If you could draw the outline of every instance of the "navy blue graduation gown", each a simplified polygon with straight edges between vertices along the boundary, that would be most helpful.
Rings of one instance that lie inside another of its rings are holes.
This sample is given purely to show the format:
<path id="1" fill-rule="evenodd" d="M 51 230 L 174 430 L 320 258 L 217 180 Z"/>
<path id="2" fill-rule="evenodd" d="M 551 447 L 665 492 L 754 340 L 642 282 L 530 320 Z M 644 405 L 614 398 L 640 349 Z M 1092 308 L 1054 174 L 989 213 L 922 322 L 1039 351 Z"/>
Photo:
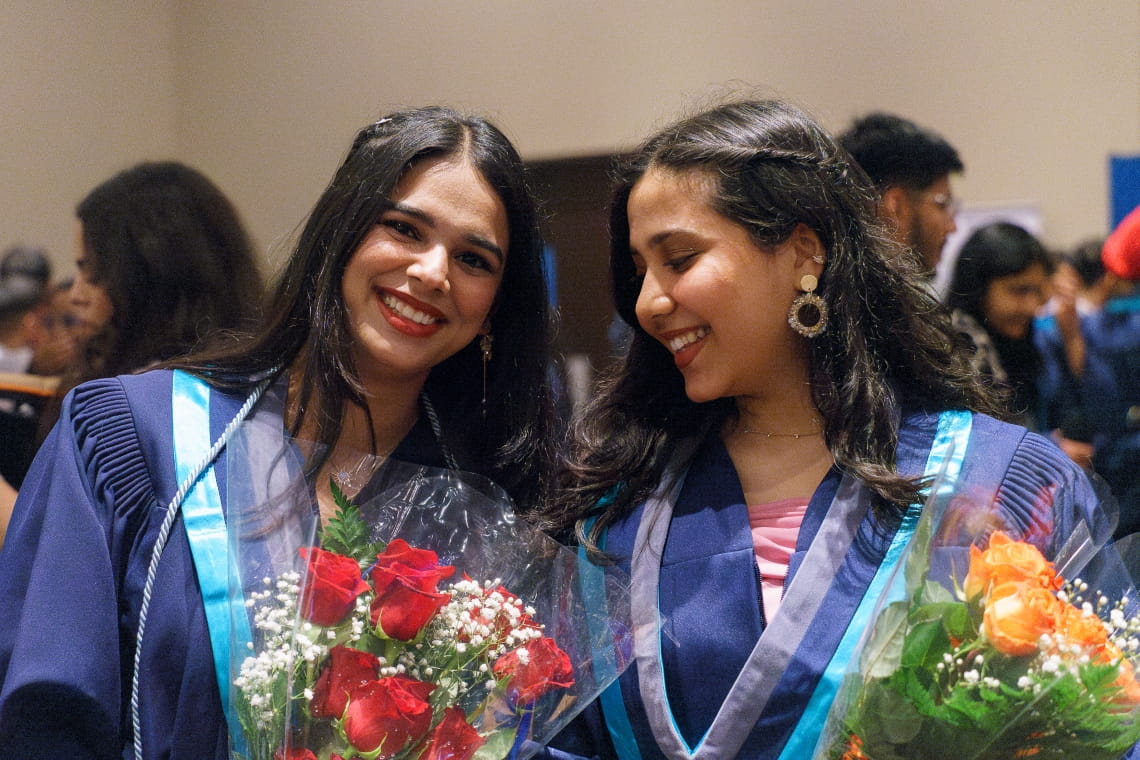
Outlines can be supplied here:
<path id="1" fill-rule="evenodd" d="M 171 372 L 156 371 L 80 385 L 64 402 L 61 419 L 37 455 L 22 488 L 0 559 L 0 758 L 130 758 L 130 686 L 141 593 L 159 526 L 177 486 L 172 447 Z M 140 706 L 145 759 L 195 760 L 228 758 L 228 742 L 204 610 L 185 530 L 179 517 L 164 551 L 150 606 L 141 661 Z M 394 456 L 439 467 L 430 430 L 415 428 Z M 246 396 L 211 390 L 211 440 L 216 439 L 241 406 Z M 226 486 L 224 455 L 216 460 L 217 482 L 224 501 Z"/>
<path id="2" fill-rule="evenodd" d="M 690 748 L 697 747 L 766 625 L 746 506 L 736 472 L 721 441 L 714 434 L 697 452 L 676 502 L 661 564 L 658 600 L 662 624 L 659 647 L 668 701 L 677 730 Z M 1110 529 L 1094 512 L 1096 500 L 1086 479 L 1057 448 L 1040 435 L 976 414 L 959 482 L 1001 484 L 994 500 L 1008 526 L 1019 527 L 1051 553 L 1070 526 L 1040 524 L 1034 506 L 1046 497 L 1061 501 L 1057 513 L 1091 520 L 1103 539 Z M 818 589 L 825 599 L 737 757 L 753 760 L 773 760 L 780 755 L 893 537 L 894 528 L 869 515 L 860 523 L 856 537 L 829 587 Z M 547 757 L 619 757 L 611 741 L 607 714 L 596 702 L 546 748 Z M 665 758 L 654 737 L 640 695 L 638 661 L 620 677 L 620 700 L 642 759 Z M 902 428 L 898 453 L 899 472 L 921 476 L 934 437 L 938 415 L 909 416 Z M 826 476 L 810 501 L 789 567 L 788 584 L 795 578 L 814 536 L 818 533 L 841 480 L 835 469 Z M 644 505 L 608 530 L 604 548 L 618 556 L 626 570 Z M 1050 484 L 1068 484 L 1053 491 Z"/>
<path id="3" fill-rule="evenodd" d="M 1140 295 L 1110 300 L 1102 310 L 1081 316 L 1080 327 L 1086 348 L 1085 366 L 1079 378 L 1072 374 L 1064 354 L 1063 342 L 1053 317 L 1039 320 L 1035 328 L 1035 337 L 1044 361 L 1044 370 L 1040 383 L 1047 424 L 1051 429 L 1079 419 L 1091 432 L 1095 448 L 1093 467 L 1107 481 L 1120 504 L 1121 520 L 1117 535 L 1123 536 L 1140 530 L 1140 417 L 1136 416 L 1140 408 Z"/>

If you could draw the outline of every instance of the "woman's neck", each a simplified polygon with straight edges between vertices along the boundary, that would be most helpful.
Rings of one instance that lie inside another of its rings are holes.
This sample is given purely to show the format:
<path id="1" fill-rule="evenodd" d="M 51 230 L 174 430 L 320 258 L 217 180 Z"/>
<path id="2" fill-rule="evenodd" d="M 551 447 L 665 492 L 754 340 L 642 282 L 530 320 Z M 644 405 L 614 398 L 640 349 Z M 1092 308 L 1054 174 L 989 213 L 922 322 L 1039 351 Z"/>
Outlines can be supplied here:
<path id="1" fill-rule="evenodd" d="M 815 405 L 808 386 L 775 396 L 763 397 L 747 396 L 737 397 L 735 401 L 737 414 L 735 421 L 729 424 L 726 433 L 741 432 L 758 435 L 765 435 L 770 438 L 785 437 L 797 437 L 822 434 L 824 427 L 821 415 Z"/>
<path id="2" fill-rule="evenodd" d="M 784 393 L 777 398 L 737 398 L 737 418 L 727 422 L 722 432 L 722 437 L 738 475 L 747 503 L 760 504 L 795 498 L 809 498 L 834 462 L 825 437 L 824 423 L 805 386 L 803 392 Z"/>
<path id="3" fill-rule="evenodd" d="M 398 446 L 416 424 L 419 414 L 419 397 L 423 384 L 392 385 L 377 394 L 366 390 L 363 407 L 345 400 L 341 412 L 340 430 L 317 476 L 316 493 L 323 521 L 327 521 L 336 510 L 329 486 L 330 480 L 336 480 L 347 496 L 353 497 L 382 463 Z M 290 382 L 287 405 L 288 415 L 294 419 L 300 413 L 296 374 L 292 374 Z M 317 440 L 317 422 L 313 416 L 307 414 L 302 421 L 299 435 L 301 439 Z"/>
<path id="4" fill-rule="evenodd" d="M 387 398 L 366 397 L 367 410 L 351 403 L 346 403 L 342 411 L 341 430 L 334 447 L 334 452 L 342 450 L 369 453 L 379 456 L 385 456 L 395 449 L 416 423 L 419 414 L 418 391 L 413 395 L 405 395 Z"/>

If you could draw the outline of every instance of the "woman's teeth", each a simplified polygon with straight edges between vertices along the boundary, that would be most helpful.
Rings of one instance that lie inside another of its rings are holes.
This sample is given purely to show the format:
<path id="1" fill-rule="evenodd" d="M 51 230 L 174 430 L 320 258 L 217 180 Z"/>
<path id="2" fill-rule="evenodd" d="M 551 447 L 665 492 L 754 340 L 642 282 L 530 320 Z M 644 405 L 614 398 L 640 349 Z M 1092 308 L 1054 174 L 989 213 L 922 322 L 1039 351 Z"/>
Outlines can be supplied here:
<path id="1" fill-rule="evenodd" d="M 709 334 L 709 329 L 702 327 L 673 338 L 668 341 L 668 347 L 673 353 L 677 353 L 689 345 L 702 339 Z"/>
<path id="2" fill-rule="evenodd" d="M 421 325 L 429 325 L 435 323 L 437 319 L 425 313 L 413 308 L 404 302 L 388 294 L 382 294 L 381 299 L 386 306 L 404 318 Z"/>

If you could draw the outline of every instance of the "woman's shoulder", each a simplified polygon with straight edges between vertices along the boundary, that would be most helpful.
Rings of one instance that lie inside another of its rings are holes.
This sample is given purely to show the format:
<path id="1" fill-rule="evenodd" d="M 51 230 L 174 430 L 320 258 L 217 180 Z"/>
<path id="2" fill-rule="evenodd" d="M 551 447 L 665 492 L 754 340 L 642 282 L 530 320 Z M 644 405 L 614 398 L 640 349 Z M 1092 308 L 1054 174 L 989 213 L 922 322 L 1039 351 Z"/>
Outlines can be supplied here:
<path id="1" fill-rule="evenodd" d="M 143 461 L 154 459 L 160 461 L 167 459 L 173 433 L 174 370 L 157 369 L 134 374 L 97 379 L 81 384 L 71 391 L 64 404 L 71 433 L 89 465 L 102 469 L 120 470 L 127 461 L 133 462 L 135 471 L 141 470 Z M 242 402 L 245 396 L 236 392 L 209 388 L 208 399 L 219 415 L 231 414 Z"/>
<path id="2" fill-rule="evenodd" d="M 1021 425 L 1005 421 L 974 411 L 970 416 L 969 434 L 963 460 L 962 478 L 976 484 L 984 483 L 994 490 L 1000 489 L 1006 497 L 1035 498 L 1040 489 L 1050 484 L 1078 482 L 1085 479 L 1084 474 L 1052 440 Z M 899 438 L 907 440 L 918 437 L 929 442 L 937 435 L 942 413 L 935 411 L 910 410 L 904 417 Z"/>
<path id="3" fill-rule="evenodd" d="M 1051 439 L 1014 422 L 1003 421 L 986 414 L 975 412 L 971 414 L 971 430 L 967 455 L 992 460 L 997 464 L 1004 464 L 1039 470 L 1050 476 L 1057 476 L 1063 473 L 1080 472 L 1078 468 Z"/>
<path id="4" fill-rule="evenodd" d="M 962 482 L 975 491 L 988 491 L 1006 517 L 1027 530 L 1034 524 L 1053 524 L 1059 526 L 1071 526 L 1080 521 L 1087 522 L 1094 534 L 1104 533 L 1107 516 L 1102 507 L 1102 494 L 1099 486 L 1050 439 L 1021 426 L 976 413 L 973 417 L 973 428 L 961 476 Z"/>
<path id="5" fill-rule="evenodd" d="M 77 386 L 71 393 L 69 408 L 74 419 L 82 419 L 94 422 L 103 422 L 122 414 L 129 414 L 136 418 L 136 424 L 145 427 L 147 422 L 161 422 L 166 429 L 171 415 L 175 370 L 155 369 L 142 372 L 92 380 Z M 242 402 L 247 394 L 234 390 L 209 387 L 208 392 L 210 401 L 225 407 Z"/>

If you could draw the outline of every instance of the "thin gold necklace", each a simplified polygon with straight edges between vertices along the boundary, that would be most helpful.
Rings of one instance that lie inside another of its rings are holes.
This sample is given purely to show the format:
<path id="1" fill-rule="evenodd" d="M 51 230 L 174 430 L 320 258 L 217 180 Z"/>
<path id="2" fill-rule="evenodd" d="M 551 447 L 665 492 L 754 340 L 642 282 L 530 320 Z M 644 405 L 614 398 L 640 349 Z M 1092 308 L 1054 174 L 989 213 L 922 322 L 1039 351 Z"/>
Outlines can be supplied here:
<path id="1" fill-rule="evenodd" d="M 755 430 L 748 428 L 742 428 L 741 432 L 746 434 L 761 435 L 768 439 L 775 438 L 789 438 L 798 439 L 802 437 L 809 437 L 821 435 L 823 431 L 819 430 L 808 432 L 784 433 L 772 433 L 764 431 Z"/>
<path id="2" fill-rule="evenodd" d="M 819 426 L 821 421 L 814 416 L 811 420 L 812 424 L 817 426 L 815 430 L 809 432 L 775 433 L 753 429 L 746 427 L 739 428 L 742 433 L 754 435 L 763 435 L 766 439 L 777 438 L 788 438 L 799 439 L 802 437 L 811 437 L 820 435 L 824 432 Z"/>

